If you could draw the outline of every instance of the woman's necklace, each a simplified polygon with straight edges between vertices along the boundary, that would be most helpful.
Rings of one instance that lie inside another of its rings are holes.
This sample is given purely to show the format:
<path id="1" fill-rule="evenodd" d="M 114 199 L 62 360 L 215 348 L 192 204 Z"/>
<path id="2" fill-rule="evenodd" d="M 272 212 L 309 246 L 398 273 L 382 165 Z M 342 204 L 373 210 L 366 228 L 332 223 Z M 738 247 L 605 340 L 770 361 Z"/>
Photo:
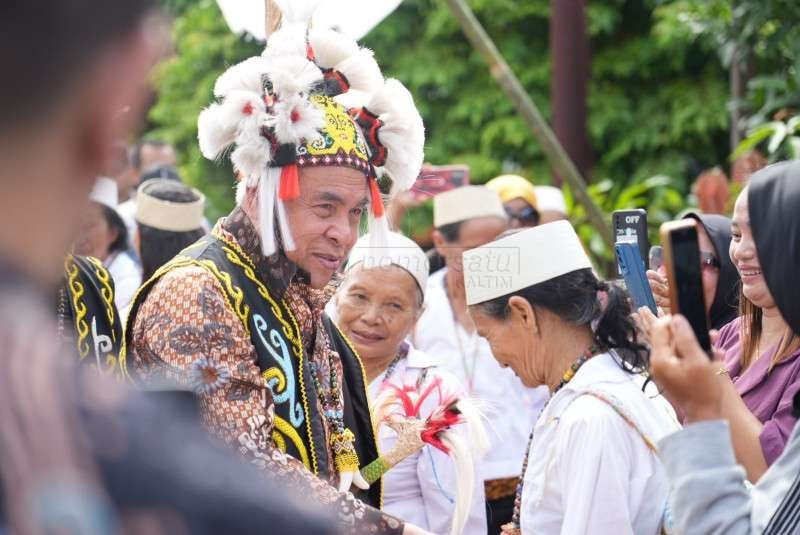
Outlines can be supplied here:
<path id="1" fill-rule="evenodd" d="M 530 435 L 527 450 L 523 462 L 520 480 L 517 487 L 512 518 L 512 521 L 502 527 L 502 531 L 503 535 L 521 535 L 521 526 L 520 522 L 521 514 L 521 505 L 523 486 L 523 482 L 527 468 L 532 443 L 534 434 L 533 429 Z M 592 345 L 591 347 L 582 353 L 570 367 L 565 371 L 559 384 L 554 390 L 549 398 L 542 408 L 539 415 L 543 414 L 550 401 L 560 389 L 570 382 L 582 365 L 591 358 L 599 353 L 599 349 L 596 345 Z"/>
<path id="2" fill-rule="evenodd" d="M 384 376 L 381 382 L 382 387 L 389 383 L 399 363 L 408 356 L 409 347 L 407 343 L 402 343 L 400 346 L 396 355 L 387 367 L 384 373 Z"/>

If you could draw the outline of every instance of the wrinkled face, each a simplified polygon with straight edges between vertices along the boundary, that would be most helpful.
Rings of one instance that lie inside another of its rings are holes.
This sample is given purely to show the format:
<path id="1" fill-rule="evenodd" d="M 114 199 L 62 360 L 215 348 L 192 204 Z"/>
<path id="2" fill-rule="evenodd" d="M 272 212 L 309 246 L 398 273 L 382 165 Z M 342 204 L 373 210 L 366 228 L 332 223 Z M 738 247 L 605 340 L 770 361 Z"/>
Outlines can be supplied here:
<path id="1" fill-rule="evenodd" d="M 111 244 L 117 239 L 117 232 L 114 228 L 110 226 L 105 216 L 103 206 L 95 202 L 90 202 L 83 215 L 80 233 L 75 243 L 75 253 L 79 255 L 92 256 L 104 261 L 109 255 L 109 251 Z"/>
<path id="2" fill-rule="evenodd" d="M 434 243 L 438 252 L 444 257 L 449 271 L 456 273 L 463 273 L 462 254 L 466 251 L 489 243 L 508 228 L 508 223 L 504 218 L 496 217 L 482 217 L 462 222 L 460 226 L 458 239 L 453 241 L 446 241 L 439 231 L 434 232 Z M 463 285 L 463 276 L 459 276 L 457 280 Z"/>
<path id="3" fill-rule="evenodd" d="M 557 324 L 547 318 L 552 315 L 540 309 L 535 310 L 524 298 L 515 295 L 509 299 L 509 314 L 504 318 L 491 317 L 479 306 L 470 306 L 469 311 L 477 330 L 477 334 L 487 339 L 491 347 L 494 357 L 502 367 L 510 367 L 526 387 L 534 387 L 546 384 L 547 355 L 551 354 L 547 337 L 540 336 L 546 327 L 557 328 Z"/>
<path id="4" fill-rule="evenodd" d="M 734 208 L 732 227 L 732 238 L 730 248 L 730 256 L 741 277 L 743 293 L 752 303 L 761 308 L 771 308 L 775 306 L 774 300 L 765 282 L 758 257 L 749 218 L 748 203 L 748 188 L 745 188 L 738 197 Z"/>
<path id="5" fill-rule="evenodd" d="M 322 288 L 329 282 L 335 272 L 346 258 L 357 239 L 360 220 L 368 206 L 368 187 L 365 175 L 358 170 L 342 167 L 313 167 L 301 169 L 299 176 L 300 197 L 286 203 L 288 221 L 295 244 L 295 250 L 286 253 L 289 258 L 302 269 L 310 274 L 312 288 Z"/>
<path id="6" fill-rule="evenodd" d="M 698 242 L 701 256 L 704 261 L 702 267 L 702 280 L 707 313 L 713 304 L 719 279 L 719 268 L 706 262 L 705 259 L 715 259 L 718 267 L 719 263 L 719 259 L 709 235 L 701 224 L 697 224 L 698 236 Z"/>
<path id="7" fill-rule="evenodd" d="M 397 266 L 389 266 L 370 269 L 362 269 L 356 265 L 348 274 L 336 297 L 337 313 L 337 323 L 344 333 L 352 342 L 363 359 L 382 359 L 396 354 L 401 343 L 414 326 L 421 311 L 421 293 L 415 279 L 405 270 Z"/>

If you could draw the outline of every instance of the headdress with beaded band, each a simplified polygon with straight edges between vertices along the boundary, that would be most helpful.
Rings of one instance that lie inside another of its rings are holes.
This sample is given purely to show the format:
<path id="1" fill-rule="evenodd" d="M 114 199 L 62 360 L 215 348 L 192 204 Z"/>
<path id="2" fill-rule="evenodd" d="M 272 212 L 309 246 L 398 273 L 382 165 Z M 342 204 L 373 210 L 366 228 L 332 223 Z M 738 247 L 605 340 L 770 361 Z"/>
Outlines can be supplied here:
<path id="1" fill-rule="evenodd" d="M 380 245 L 388 229 L 377 179 L 385 173 L 392 180 L 392 192 L 408 190 L 417 178 L 423 159 L 424 131 L 421 118 L 407 89 L 398 80 L 384 80 L 371 51 L 361 47 L 352 39 L 332 29 L 310 27 L 308 22 L 317 2 L 279 1 L 283 16 L 282 26 L 272 34 L 262 55 L 250 58 L 228 69 L 216 81 L 214 93 L 218 100 L 202 112 L 198 120 L 198 139 L 203 156 L 215 160 L 230 151 L 231 162 L 242 177 L 237 194 L 237 202 L 242 203 L 246 189 L 257 189 L 260 208 L 259 232 L 266 256 L 277 251 L 275 223 L 285 250 L 292 250 L 294 246 L 283 203 L 299 197 L 299 169 L 314 166 L 337 166 L 353 168 L 363 172 L 370 189 L 369 231 L 376 245 Z"/>

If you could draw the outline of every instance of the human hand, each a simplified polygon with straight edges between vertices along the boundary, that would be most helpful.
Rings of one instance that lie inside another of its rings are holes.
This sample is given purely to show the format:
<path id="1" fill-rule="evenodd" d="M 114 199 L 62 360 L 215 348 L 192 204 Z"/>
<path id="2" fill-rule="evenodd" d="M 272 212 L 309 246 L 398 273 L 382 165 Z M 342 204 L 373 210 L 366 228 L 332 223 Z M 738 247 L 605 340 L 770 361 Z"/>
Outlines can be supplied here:
<path id="1" fill-rule="evenodd" d="M 696 421 L 718 419 L 722 418 L 722 409 L 723 385 L 717 372 L 719 365 L 714 363 L 700 346 L 687 320 L 679 315 L 657 319 L 651 328 L 651 375 L 670 400 L 677 404 L 684 415 L 687 423 Z"/>
<path id="2" fill-rule="evenodd" d="M 658 307 L 663 310 L 669 310 L 670 306 L 669 286 L 666 278 L 657 272 L 649 269 L 646 273 L 647 278 L 657 306 Z"/>
<path id="3" fill-rule="evenodd" d="M 640 332 L 640 339 L 650 345 L 652 328 L 658 319 L 647 306 L 643 306 L 633 313 L 632 316 Z M 659 318 L 664 316 L 663 312 L 659 308 Z"/>

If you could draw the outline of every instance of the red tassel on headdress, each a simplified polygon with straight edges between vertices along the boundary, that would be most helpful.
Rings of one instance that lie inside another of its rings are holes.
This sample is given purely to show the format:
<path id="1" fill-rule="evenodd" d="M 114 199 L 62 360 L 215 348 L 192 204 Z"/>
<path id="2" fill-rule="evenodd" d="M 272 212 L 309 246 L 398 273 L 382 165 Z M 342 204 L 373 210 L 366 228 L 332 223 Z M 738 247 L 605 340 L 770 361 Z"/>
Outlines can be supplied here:
<path id="1" fill-rule="evenodd" d="M 383 202 L 378 185 L 377 179 L 373 178 L 368 179 L 370 189 L 372 213 L 375 218 L 381 218 L 384 214 L 384 206 Z"/>
<path id="2" fill-rule="evenodd" d="M 284 201 L 297 199 L 300 195 L 299 186 L 299 177 L 298 168 L 296 163 L 292 163 L 283 166 L 281 172 L 278 194 L 279 199 Z"/>

